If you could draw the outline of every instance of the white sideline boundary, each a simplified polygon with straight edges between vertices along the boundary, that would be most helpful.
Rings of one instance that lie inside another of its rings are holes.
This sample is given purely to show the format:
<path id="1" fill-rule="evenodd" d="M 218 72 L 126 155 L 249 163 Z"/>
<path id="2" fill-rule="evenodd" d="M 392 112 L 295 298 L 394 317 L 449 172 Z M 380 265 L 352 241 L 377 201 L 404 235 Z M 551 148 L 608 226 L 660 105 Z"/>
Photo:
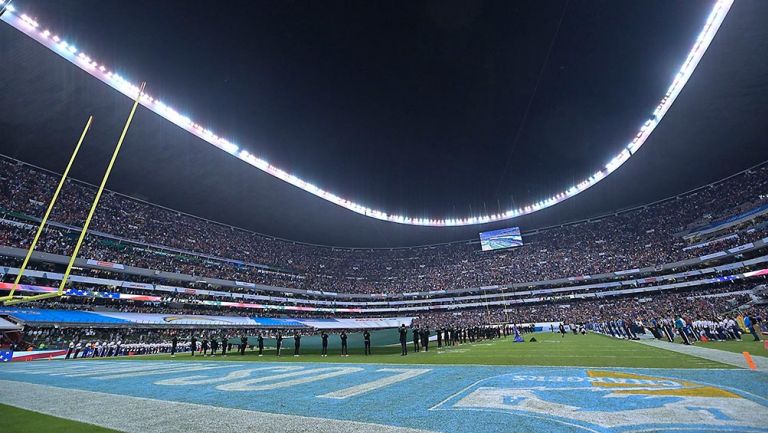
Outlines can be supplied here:
<path id="1" fill-rule="evenodd" d="M 686 345 L 678 343 L 671 343 L 664 341 L 660 341 L 654 340 L 637 341 L 637 343 L 692 356 L 741 368 L 748 368 L 747 362 L 741 353 L 730 352 L 712 348 L 708 348 L 694 345 Z M 768 357 L 761 356 L 750 354 L 757 367 L 757 371 L 764 372 L 768 372 Z"/>

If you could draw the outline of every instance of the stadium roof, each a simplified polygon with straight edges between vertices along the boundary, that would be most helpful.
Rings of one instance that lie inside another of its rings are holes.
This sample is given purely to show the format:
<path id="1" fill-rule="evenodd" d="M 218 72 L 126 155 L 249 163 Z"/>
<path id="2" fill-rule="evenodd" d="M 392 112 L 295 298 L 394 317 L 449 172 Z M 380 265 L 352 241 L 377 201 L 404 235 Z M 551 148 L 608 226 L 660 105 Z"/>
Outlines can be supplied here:
<path id="1" fill-rule="evenodd" d="M 576 2 L 526 3 L 404 3 L 399 5 L 290 3 L 180 12 L 169 4 L 135 2 L 79 5 L 28 1 L 13 3 L 62 33 L 71 42 L 136 81 L 146 79 L 151 93 L 228 136 L 229 140 L 310 182 L 373 208 L 416 217 L 482 215 L 540 200 L 596 172 L 630 141 L 665 92 L 712 10 L 713 2 L 661 2 L 655 5 Z M 367 246 L 413 245 L 474 237 L 478 230 L 518 224 L 525 229 L 570 220 L 673 195 L 768 159 L 764 139 L 768 87 L 767 32 L 758 17 L 768 12 L 764 3 L 736 3 L 687 86 L 643 148 L 614 175 L 575 198 L 530 216 L 490 225 L 461 228 L 405 227 L 364 217 L 310 195 L 245 164 L 143 108 L 136 117 L 109 188 L 190 213 L 277 236 L 324 244 Z M 0 152 L 59 172 L 89 112 L 97 118 L 73 176 L 94 183 L 100 176 L 131 101 L 6 24 L 0 28 L 0 109 Z"/>

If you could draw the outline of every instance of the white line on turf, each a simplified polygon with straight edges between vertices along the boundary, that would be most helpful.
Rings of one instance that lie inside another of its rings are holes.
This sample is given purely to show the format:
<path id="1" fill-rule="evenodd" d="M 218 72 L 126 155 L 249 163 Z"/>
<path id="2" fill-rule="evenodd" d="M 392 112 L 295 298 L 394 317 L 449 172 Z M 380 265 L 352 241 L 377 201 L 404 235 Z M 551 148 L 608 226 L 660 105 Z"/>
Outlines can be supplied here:
<path id="1" fill-rule="evenodd" d="M 386 368 L 375 370 L 378 372 L 389 372 L 400 373 L 376 380 L 318 396 L 320 398 L 343 399 L 357 396 L 403 381 L 414 378 L 432 370 L 430 369 L 407 369 Z"/>

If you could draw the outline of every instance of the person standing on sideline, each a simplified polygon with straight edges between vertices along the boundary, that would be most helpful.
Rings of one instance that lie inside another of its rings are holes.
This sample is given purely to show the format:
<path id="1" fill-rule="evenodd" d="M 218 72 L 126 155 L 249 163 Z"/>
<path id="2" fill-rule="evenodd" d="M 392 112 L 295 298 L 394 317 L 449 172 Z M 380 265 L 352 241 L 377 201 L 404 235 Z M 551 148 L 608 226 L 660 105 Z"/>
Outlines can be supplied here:
<path id="1" fill-rule="evenodd" d="M 263 356 L 264 342 L 263 336 L 261 332 L 258 335 L 257 339 L 258 351 L 258 356 Z"/>
<path id="2" fill-rule="evenodd" d="M 216 352 L 218 349 L 218 341 L 216 337 L 214 336 L 212 336 L 210 341 L 211 351 L 211 356 L 214 357 L 215 357 Z"/>
<path id="3" fill-rule="evenodd" d="M 66 360 L 70 359 L 71 355 L 73 352 L 75 345 L 74 340 L 69 343 L 69 344 L 67 353 L 65 357 Z"/>
<path id="4" fill-rule="evenodd" d="M 428 352 L 429 336 L 430 332 L 429 332 L 428 328 L 423 328 L 421 331 L 421 345 L 424 349 L 425 352 Z"/>
<path id="5" fill-rule="evenodd" d="M 364 355 L 371 355 L 371 343 L 370 334 L 368 330 L 365 330 L 363 334 L 364 340 Z"/>
<path id="6" fill-rule="evenodd" d="M 241 342 L 239 349 L 240 349 L 240 354 L 241 356 L 245 354 L 245 351 L 248 344 L 248 340 L 247 336 L 243 335 L 240 340 Z"/>
<path id="7" fill-rule="evenodd" d="M 566 331 L 563 323 L 560 323 L 559 326 L 559 330 L 561 334 L 561 338 L 564 338 L 565 334 L 566 336 Z"/>
<path id="8" fill-rule="evenodd" d="M 683 317 L 678 314 L 675 320 L 675 328 L 680 336 L 683 340 L 683 344 L 687 346 L 691 346 L 691 342 L 688 338 L 688 335 L 685 334 L 685 320 L 683 320 Z"/>
<path id="9" fill-rule="evenodd" d="M 300 355 L 300 351 L 301 337 L 300 333 L 296 330 L 294 337 L 295 346 L 294 347 L 294 356 L 297 357 Z"/>
<path id="10" fill-rule="evenodd" d="M 399 336 L 401 347 L 401 356 L 406 356 L 407 354 L 407 329 L 403 323 L 399 329 Z"/>
<path id="11" fill-rule="evenodd" d="M 346 333 L 343 329 L 340 335 L 341 343 L 341 356 L 349 356 L 348 354 L 347 339 L 347 335 Z"/>
<path id="12" fill-rule="evenodd" d="M 681 337 L 685 345 L 689 345 L 691 344 L 685 331 L 686 324 L 683 318 L 678 314 L 674 322 L 676 330 Z"/>
<path id="13" fill-rule="evenodd" d="M 277 352 L 276 356 L 280 356 L 281 347 L 283 338 L 280 332 L 278 330 L 276 337 L 276 346 Z"/>
<path id="14" fill-rule="evenodd" d="M 194 357 L 197 349 L 197 340 L 194 335 L 191 335 L 190 345 L 191 351 L 191 356 Z"/>
<path id="15" fill-rule="evenodd" d="M 321 354 L 322 357 L 327 357 L 328 343 L 328 334 L 323 330 L 322 332 L 321 330 L 322 349 Z"/>
<path id="16" fill-rule="evenodd" d="M 222 357 L 226 357 L 227 356 L 226 353 L 227 353 L 229 344 L 228 341 L 227 337 L 223 335 L 221 338 L 222 350 Z"/>
<path id="17" fill-rule="evenodd" d="M 744 324 L 748 331 L 752 335 L 754 339 L 753 341 L 760 341 L 760 340 L 755 329 L 756 321 L 754 315 L 747 313 L 744 317 Z"/>
<path id="18" fill-rule="evenodd" d="M 442 348 L 442 330 L 438 328 L 436 331 L 437 341 L 437 346 L 438 348 Z"/>
<path id="19" fill-rule="evenodd" d="M 176 335 L 174 334 L 172 338 L 171 347 L 171 357 L 175 357 L 175 353 L 177 349 L 178 339 Z"/>
<path id="20" fill-rule="evenodd" d="M 203 337 L 202 343 L 202 347 L 203 355 L 205 357 L 209 356 L 207 355 L 208 347 L 208 341 L 207 337 Z"/>
<path id="21" fill-rule="evenodd" d="M 419 344 L 420 332 L 418 328 L 419 327 L 412 327 L 412 331 L 413 337 L 412 335 L 413 340 L 414 352 L 419 352 Z"/>

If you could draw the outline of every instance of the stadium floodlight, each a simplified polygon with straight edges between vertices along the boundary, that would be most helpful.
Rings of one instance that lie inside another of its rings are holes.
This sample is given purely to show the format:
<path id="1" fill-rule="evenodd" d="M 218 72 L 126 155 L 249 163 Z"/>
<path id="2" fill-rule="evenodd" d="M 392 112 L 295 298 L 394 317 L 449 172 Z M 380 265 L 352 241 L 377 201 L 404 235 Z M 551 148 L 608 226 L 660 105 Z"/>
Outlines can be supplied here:
<path id="1" fill-rule="evenodd" d="M 139 102 L 145 107 L 190 133 L 250 165 L 315 196 L 364 216 L 400 224 L 441 227 L 473 225 L 501 221 L 532 213 L 555 205 L 588 189 L 601 181 L 628 161 L 642 146 L 668 111 L 692 75 L 727 15 L 734 0 L 717 0 L 696 40 L 670 85 L 651 115 L 641 126 L 633 139 L 599 171 L 573 186 L 554 194 L 548 199 L 536 201 L 523 207 L 494 214 L 457 218 L 418 218 L 408 217 L 370 208 L 351 200 L 344 199 L 319 187 L 268 163 L 254 154 L 231 142 L 158 100 L 146 94 Z M 50 30 L 38 31 L 39 22 L 25 14 L 16 14 L 16 9 L 6 2 L 5 11 L 10 13 L 3 14 L 0 19 L 43 45 L 101 81 L 132 99 L 139 93 L 138 87 L 119 75 L 110 71 L 103 65 L 89 58 L 88 62 L 78 61 L 76 48 L 55 35 L 50 39 Z"/>

